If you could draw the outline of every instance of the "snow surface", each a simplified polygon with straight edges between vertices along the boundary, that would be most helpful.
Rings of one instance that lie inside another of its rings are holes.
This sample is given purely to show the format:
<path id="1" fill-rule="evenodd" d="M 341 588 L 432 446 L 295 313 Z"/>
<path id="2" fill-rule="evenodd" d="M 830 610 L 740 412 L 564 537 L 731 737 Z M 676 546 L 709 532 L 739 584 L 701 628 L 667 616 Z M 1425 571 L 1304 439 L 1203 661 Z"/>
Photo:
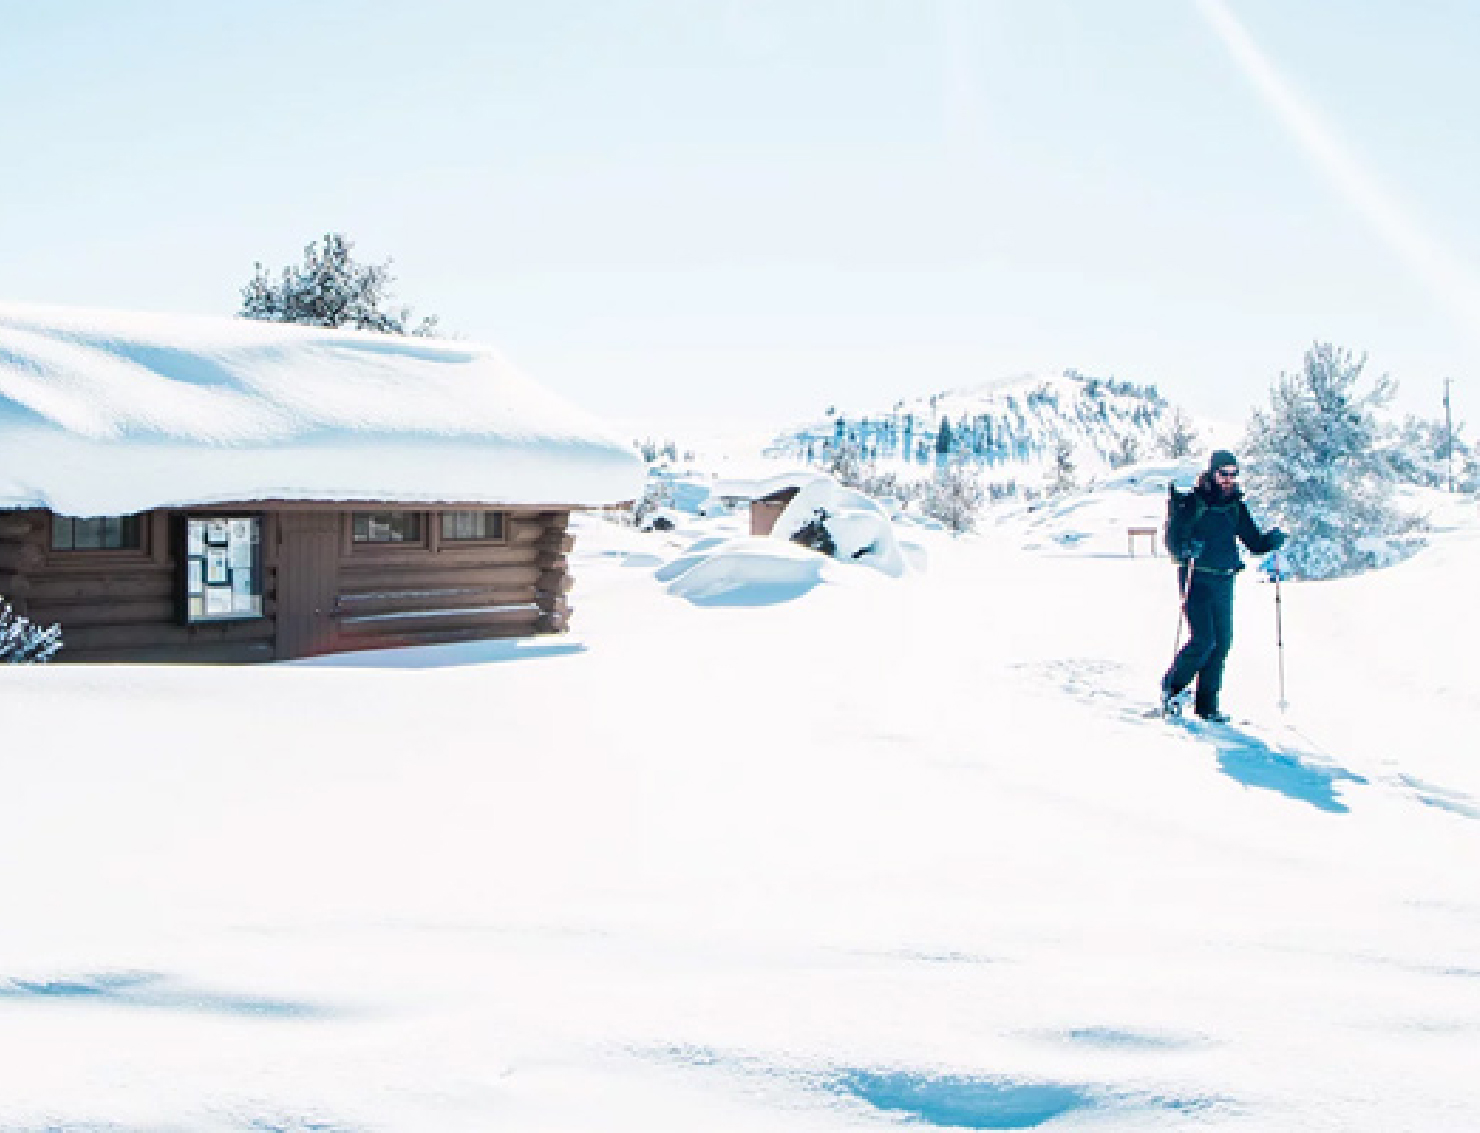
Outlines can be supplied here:
<path id="1" fill-rule="evenodd" d="M 631 446 L 586 414 L 528 380 L 488 348 L 476 344 L 230 319 L 61 309 L 0 303 L 0 508 L 41 506 L 69 515 L 127 514 L 156 507 L 268 499 L 602 505 L 633 498 L 642 491 L 643 464 Z"/>
<path id="2" fill-rule="evenodd" d="M 1480 780 L 1480 698 L 1472 681 L 1480 523 L 1474 502 L 1432 497 L 1433 545 L 1399 567 L 1347 581 L 1281 586 L 1289 713 L 1278 712 L 1274 587 L 1250 571 L 1240 581 L 1226 707 L 1257 722 L 1230 727 L 1167 724 L 1144 716 L 1174 640 L 1176 587 L 1166 558 L 1126 554 L 1124 527 L 1162 507 L 1160 472 L 999 521 L 967 539 L 902 524 L 899 534 L 928 548 L 928 566 L 894 577 L 746 536 L 743 513 L 644 534 L 593 515 L 576 518 L 574 636 L 402 650 L 251 668 L 45 667 L 0 671 L 7 737 L 1 750 L 0 1129 L 68 1133 L 851 1131 L 914 1128 L 1280 1131 L 1462 1131 L 1480 1126 Z"/>

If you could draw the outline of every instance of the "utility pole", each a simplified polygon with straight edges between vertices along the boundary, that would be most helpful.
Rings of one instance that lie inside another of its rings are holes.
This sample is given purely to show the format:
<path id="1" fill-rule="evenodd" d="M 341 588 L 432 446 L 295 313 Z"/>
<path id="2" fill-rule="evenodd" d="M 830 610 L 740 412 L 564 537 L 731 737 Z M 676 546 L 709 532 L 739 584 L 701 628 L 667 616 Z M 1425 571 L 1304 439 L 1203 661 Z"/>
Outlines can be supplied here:
<path id="1" fill-rule="evenodd" d="M 1455 490 L 1453 466 L 1453 434 L 1450 389 L 1453 379 L 1446 377 L 1444 381 L 1444 402 L 1446 425 L 1446 450 L 1448 485 L 1449 492 L 1453 494 Z"/>

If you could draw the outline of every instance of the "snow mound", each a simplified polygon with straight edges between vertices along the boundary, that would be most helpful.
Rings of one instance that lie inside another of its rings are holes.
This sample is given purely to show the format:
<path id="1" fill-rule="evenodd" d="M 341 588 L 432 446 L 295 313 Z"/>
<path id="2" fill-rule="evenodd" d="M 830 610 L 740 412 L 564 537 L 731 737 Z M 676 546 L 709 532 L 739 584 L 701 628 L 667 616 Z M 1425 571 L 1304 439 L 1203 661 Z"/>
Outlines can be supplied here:
<path id="1" fill-rule="evenodd" d="M 891 577 L 902 577 L 910 567 L 896 536 L 894 525 L 883 505 L 871 497 L 843 486 L 832 477 L 818 474 L 801 485 L 797 493 L 778 518 L 771 537 L 791 540 L 810 520 L 820 519 L 835 543 L 834 557 L 843 562 L 854 562 L 871 567 Z"/>
<path id="2" fill-rule="evenodd" d="M 698 555 L 668 584 L 669 593 L 701 605 L 757 606 L 778 604 L 800 597 L 825 580 L 824 570 L 832 564 L 826 557 L 804 547 L 771 539 L 747 537 L 722 543 L 705 554 Z"/>

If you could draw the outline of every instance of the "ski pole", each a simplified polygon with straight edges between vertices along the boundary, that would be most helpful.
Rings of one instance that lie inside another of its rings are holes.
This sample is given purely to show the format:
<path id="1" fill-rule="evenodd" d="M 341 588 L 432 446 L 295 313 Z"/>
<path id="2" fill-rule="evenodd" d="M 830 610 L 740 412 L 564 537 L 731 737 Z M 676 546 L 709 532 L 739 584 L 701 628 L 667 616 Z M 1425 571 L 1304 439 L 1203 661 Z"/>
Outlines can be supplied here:
<path id="1" fill-rule="evenodd" d="M 1278 550 L 1275 550 L 1273 558 L 1275 585 L 1275 603 L 1279 696 L 1278 707 L 1282 714 L 1288 710 L 1288 702 L 1286 698 L 1285 667 L 1285 659 L 1282 626 L 1282 603 L 1281 580 L 1283 572 Z"/>

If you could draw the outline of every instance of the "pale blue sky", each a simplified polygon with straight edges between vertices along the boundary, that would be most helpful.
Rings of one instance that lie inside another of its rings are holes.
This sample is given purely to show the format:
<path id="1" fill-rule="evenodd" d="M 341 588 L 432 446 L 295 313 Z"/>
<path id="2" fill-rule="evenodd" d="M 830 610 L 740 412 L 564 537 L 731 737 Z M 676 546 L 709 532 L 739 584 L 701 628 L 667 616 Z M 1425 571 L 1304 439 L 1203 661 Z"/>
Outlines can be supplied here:
<path id="1" fill-rule="evenodd" d="M 1480 7 L 1471 0 L 1225 0 L 1277 74 L 1324 122 L 1350 166 L 1321 165 L 1260 94 L 1199 0 L 420 0 L 262 0 L 249 6 L 201 0 L 0 2 L 0 299 L 231 314 L 255 260 L 281 266 L 323 231 L 347 231 L 366 260 L 395 259 L 398 298 L 468 337 L 491 342 L 545 383 L 624 423 L 781 424 L 833 404 L 861 409 L 1027 369 L 1076 369 L 1158 384 L 1172 397 L 1237 424 L 1315 337 L 1370 352 L 1372 366 L 1399 379 L 1403 406 L 1438 414 L 1444 376 L 1454 377 L 1456 412 L 1480 397 L 1480 305 L 1468 285 L 1480 270 L 1480 141 L 1472 120 L 1480 99 Z M 1385 231 L 1341 179 L 1354 168 L 1397 218 Z"/>

